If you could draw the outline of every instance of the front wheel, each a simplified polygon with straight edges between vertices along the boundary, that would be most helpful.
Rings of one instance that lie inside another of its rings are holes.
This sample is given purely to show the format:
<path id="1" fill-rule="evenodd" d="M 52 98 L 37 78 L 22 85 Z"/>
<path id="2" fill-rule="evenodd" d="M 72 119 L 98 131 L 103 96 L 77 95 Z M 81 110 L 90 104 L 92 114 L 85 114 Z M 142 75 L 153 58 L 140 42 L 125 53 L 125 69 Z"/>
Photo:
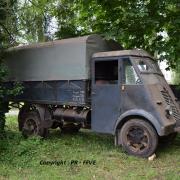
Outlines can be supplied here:
<path id="1" fill-rule="evenodd" d="M 152 155 L 156 150 L 158 143 L 158 136 L 155 130 L 150 123 L 147 122 L 141 119 L 133 119 L 128 121 L 123 125 L 123 126 L 120 132 L 120 140 L 122 145 L 124 149 L 127 153 L 135 156 L 144 157 L 148 157 Z"/>

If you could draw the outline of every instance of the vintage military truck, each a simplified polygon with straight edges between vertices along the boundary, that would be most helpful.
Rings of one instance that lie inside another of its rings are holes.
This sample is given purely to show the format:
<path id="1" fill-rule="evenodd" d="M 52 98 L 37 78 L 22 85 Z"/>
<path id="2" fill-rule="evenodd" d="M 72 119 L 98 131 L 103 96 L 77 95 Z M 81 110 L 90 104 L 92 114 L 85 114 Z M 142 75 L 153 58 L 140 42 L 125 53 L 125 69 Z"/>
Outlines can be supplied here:
<path id="1" fill-rule="evenodd" d="M 167 138 L 175 135 L 179 131 L 180 123 L 180 111 L 174 95 L 171 89 L 164 78 L 157 64 L 156 60 L 143 50 L 122 50 L 122 47 L 113 41 L 107 41 L 97 35 L 91 35 L 83 37 L 62 40 L 20 47 L 11 48 L 8 53 L 6 62 L 10 73 L 5 84 L 10 88 L 13 82 L 22 82 L 24 87 L 23 94 L 11 99 L 11 102 L 19 103 L 23 102 L 18 118 L 19 125 L 19 129 L 24 136 L 38 135 L 42 136 L 46 136 L 49 128 L 55 128 L 59 127 L 63 130 L 67 128 L 77 131 L 81 128 L 87 128 L 99 133 L 114 134 L 116 145 L 122 145 L 125 150 L 130 154 L 142 157 L 147 157 L 153 154 L 156 150 L 158 143 L 159 137 L 163 137 Z"/>

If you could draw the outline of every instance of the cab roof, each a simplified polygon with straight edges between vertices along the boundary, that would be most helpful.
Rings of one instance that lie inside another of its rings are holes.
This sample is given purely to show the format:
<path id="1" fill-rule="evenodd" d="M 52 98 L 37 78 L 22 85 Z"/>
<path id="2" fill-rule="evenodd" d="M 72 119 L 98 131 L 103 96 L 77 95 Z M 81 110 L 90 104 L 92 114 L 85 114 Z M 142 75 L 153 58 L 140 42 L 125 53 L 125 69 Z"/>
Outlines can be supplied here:
<path id="1" fill-rule="evenodd" d="M 93 58 L 106 57 L 111 57 L 126 56 L 136 56 L 145 57 L 149 57 L 153 59 L 153 58 L 150 54 L 143 50 L 134 49 L 132 50 L 128 50 L 112 51 L 104 52 L 100 52 L 93 54 Z"/>

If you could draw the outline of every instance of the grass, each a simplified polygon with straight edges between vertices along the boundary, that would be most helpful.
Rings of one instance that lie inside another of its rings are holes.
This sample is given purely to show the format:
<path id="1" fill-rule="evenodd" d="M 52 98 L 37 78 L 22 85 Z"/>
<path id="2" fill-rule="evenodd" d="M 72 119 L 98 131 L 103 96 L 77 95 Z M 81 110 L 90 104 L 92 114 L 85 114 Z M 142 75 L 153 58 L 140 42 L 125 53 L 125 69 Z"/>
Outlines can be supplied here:
<path id="1" fill-rule="evenodd" d="M 96 134 L 86 130 L 82 130 L 76 134 L 61 134 L 58 129 L 52 131 L 47 139 L 36 138 L 24 139 L 18 131 L 17 124 L 17 117 L 15 116 L 7 117 L 6 139 L 0 143 L 0 180 L 7 179 L 44 179 L 42 180 L 51 179 L 78 179 L 82 180 L 91 179 L 105 179 L 109 180 L 118 179 L 134 179 L 156 179 L 161 180 L 168 179 L 170 180 L 175 179 L 180 180 L 180 136 L 178 136 L 173 144 L 165 147 L 159 147 L 157 153 L 157 158 L 153 161 L 148 161 L 147 159 L 143 159 L 130 156 L 124 153 L 122 149 L 114 146 L 113 136 Z M 93 165 L 83 164 L 83 160 L 95 160 L 97 164 Z M 55 164 L 44 165 L 40 165 L 40 161 L 45 161 L 56 162 L 56 166 Z M 80 162 L 76 165 L 71 163 L 72 159 Z M 66 161 L 66 164 L 57 164 L 57 163 L 62 161 Z"/>

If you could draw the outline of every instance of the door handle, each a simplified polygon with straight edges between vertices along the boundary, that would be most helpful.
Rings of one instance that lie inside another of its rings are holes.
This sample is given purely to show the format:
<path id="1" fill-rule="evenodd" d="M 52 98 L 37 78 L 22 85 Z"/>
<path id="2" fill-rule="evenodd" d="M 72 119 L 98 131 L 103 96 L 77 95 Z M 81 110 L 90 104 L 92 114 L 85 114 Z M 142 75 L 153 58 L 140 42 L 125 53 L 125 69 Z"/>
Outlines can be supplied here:
<path id="1" fill-rule="evenodd" d="M 122 92 L 123 91 L 125 90 L 125 86 L 123 84 L 121 87 Z"/>
<path id="2" fill-rule="evenodd" d="M 97 93 L 93 92 L 90 94 L 94 95 Z"/>

